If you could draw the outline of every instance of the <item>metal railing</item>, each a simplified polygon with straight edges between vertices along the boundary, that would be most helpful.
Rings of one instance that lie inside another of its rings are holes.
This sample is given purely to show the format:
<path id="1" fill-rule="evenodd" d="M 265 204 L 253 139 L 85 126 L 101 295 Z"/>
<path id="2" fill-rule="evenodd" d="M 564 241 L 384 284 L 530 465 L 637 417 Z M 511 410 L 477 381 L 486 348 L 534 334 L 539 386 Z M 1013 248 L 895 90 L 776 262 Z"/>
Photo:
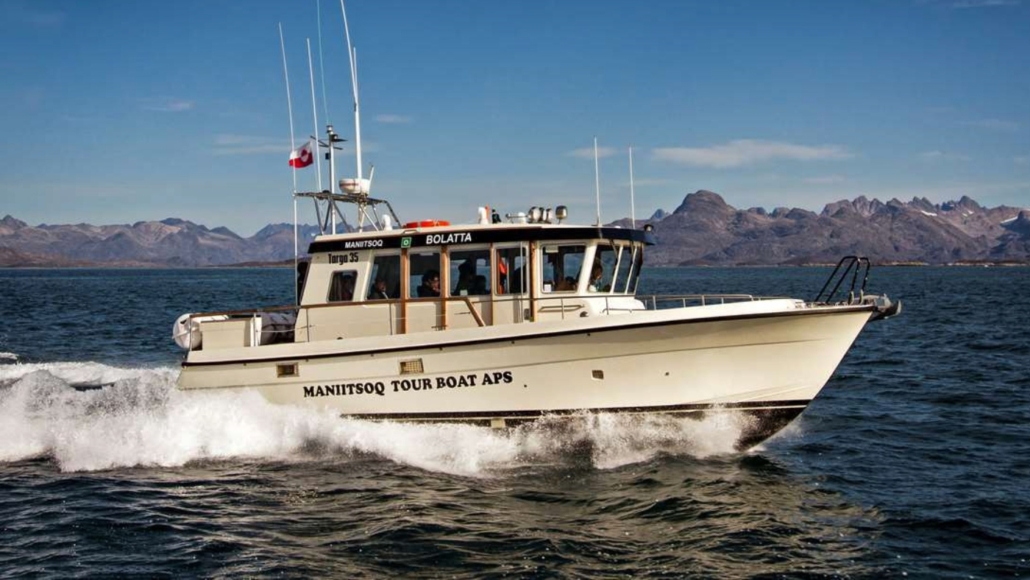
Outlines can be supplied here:
<path id="1" fill-rule="evenodd" d="M 317 311 L 325 309 L 366 308 L 364 315 L 355 315 L 345 323 L 328 322 L 344 336 L 353 337 L 397 334 L 401 328 L 416 332 L 471 327 L 456 322 L 456 317 L 471 316 L 475 327 L 523 323 L 532 321 L 531 301 L 528 295 L 476 297 L 460 296 L 440 298 L 367 300 L 360 302 L 341 302 L 314 305 L 269 307 L 192 314 L 194 318 L 206 317 L 227 320 L 251 319 L 249 345 L 254 346 L 286 342 L 318 340 L 311 335 L 315 329 L 328 323 L 318 321 Z M 534 297 L 537 319 L 554 319 L 555 315 L 561 320 L 590 316 L 619 315 L 634 312 L 696 307 L 768 299 L 747 294 L 701 294 L 636 296 L 630 295 L 580 295 Z M 281 320 L 269 325 L 261 314 L 285 314 L 293 319 L 293 324 L 287 328 Z M 219 320 L 205 321 L 209 331 L 217 331 Z M 432 315 L 424 309 L 430 305 L 436 306 Z M 431 315 L 434 322 L 425 324 Z M 446 303 L 446 314 L 441 306 Z M 406 302 L 406 308 L 401 308 L 402 302 Z"/>
<path id="2" fill-rule="evenodd" d="M 846 287 L 846 300 L 839 301 L 847 304 L 853 304 L 863 300 L 871 268 L 869 257 L 844 256 L 838 263 L 812 302 L 816 304 L 828 304 L 833 302 L 836 295 Z M 856 297 L 856 287 L 859 292 Z M 861 276 L 861 284 L 858 283 Z"/>
<path id="3" fill-rule="evenodd" d="M 747 294 L 689 294 L 685 295 L 653 295 L 636 298 L 649 306 L 648 310 L 656 310 L 697 306 L 708 306 L 716 304 L 723 304 L 737 302 L 746 302 L 767 299 Z"/>

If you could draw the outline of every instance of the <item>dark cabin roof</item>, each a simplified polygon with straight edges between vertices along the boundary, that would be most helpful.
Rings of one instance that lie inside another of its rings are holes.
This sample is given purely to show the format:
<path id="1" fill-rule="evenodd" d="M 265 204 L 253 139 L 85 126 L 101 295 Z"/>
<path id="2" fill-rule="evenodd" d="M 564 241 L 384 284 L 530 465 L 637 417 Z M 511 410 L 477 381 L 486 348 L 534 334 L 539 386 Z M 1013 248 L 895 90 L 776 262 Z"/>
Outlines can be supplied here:
<path id="1" fill-rule="evenodd" d="M 310 244 L 308 254 L 352 250 L 432 247 L 528 241 L 592 240 L 626 240 L 655 245 L 654 233 L 614 227 L 554 225 L 550 224 L 501 224 L 475 225 L 451 226 L 371 232 L 360 232 L 319 237 Z"/>

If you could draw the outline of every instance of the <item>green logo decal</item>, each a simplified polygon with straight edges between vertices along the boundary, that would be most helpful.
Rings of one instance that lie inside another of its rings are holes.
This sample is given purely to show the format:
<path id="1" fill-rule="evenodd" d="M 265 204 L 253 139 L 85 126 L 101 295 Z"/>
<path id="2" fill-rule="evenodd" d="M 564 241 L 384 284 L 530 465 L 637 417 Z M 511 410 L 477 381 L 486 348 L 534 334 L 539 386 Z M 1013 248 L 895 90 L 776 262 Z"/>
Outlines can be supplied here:
<path id="1" fill-rule="evenodd" d="M 401 240 L 401 248 L 409 248 L 411 247 L 412 239 L 411 237 L 403 237 Z"/>

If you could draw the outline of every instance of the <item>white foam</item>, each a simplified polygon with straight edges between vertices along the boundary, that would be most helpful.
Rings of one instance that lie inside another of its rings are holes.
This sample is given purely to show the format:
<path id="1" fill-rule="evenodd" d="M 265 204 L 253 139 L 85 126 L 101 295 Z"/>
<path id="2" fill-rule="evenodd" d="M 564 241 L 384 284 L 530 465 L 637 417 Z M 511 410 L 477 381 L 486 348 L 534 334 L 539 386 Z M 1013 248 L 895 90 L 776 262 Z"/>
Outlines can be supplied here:
<path id="1" fill-rule="evenodd" d="M 14 353 L 6 352 L 0 352 L 0 361 L 7 361 L 9 362 L 18 360 L 18 355 Z"/>
<path id="2" fill-rule="evenodd" d="M 92 363 L 11 364 L 0 367 L 0 463 L 47 455 L 64 471 L 88 471 L 137 466 L 179 466 L 195 461 L 241 458 L 275 461 L 316 461 L 370 454 L 427 470 L 473 476 L 488 476 L 502 470 L 543 463 L 557 463 L 584 456 L 600 470 L 645 461 L 660 453 L 683 454 L 700 457 L 731 452 L 743 426 L 733 414 L 714 414 L 702 421 L 655 416 L 593 415 L 548 419 L 506 431 L 461 424 L 408 424 L 342 419 L 332 412 L 270 404 L 254 392 L 180 392 L 173 387 L 177 369 L 124 369 Z M 111 384 L 102 390 L 79 392 L 69 386 L 82 383 Z"/>

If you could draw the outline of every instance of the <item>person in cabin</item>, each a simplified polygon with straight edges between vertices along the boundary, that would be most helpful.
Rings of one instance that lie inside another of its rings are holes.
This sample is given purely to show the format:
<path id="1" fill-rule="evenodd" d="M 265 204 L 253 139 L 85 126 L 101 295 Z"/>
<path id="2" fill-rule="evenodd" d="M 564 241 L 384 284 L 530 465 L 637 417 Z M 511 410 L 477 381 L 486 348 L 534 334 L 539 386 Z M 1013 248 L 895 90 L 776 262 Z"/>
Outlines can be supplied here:
<path id="1" fill-rule="evenodd" d="M 355 285 L 355 277 L 352 275 L 343 276 L 342 282 L 343 286 L 341 296 L 342 301 L 348 302 L 353 300 L 353 297 Z"/>
<path id="2" fill-rule="evenodd" d="M 590 279 L 588 286 L 588 291 L 595 292 L 602 291 L 601 285 L 603 277 L 603 267 L 600 262 L 595 262 L 592 269 Z"/>
<path id="3" fill-rule="evenodd" d="M 518 268 L 515 268 L 511 275 L 510 284 L 510 292 L 514 294 L 524 293 L 526 290 L 523 267 L 519 266 Z"/>
<path id="4" fill-rule="evenodd" d="M 333 276 L 330 287 L 329 302 L 349 302 L 353 300 L 354 289 L 355 285 L 355 278 L 354 274 L 347 272 L 336 272 Z"/>
<path id="5" fill-rule="evenodd" d="M 370 292 L 368 298 L 376 300 L 381 299 L 389 299 L 386 280 L 382 278 L 377 278 L 373 284 Z"/>
<path id="6" fill-rule="evenodd" d="M 438 271 L 434 269 L 430 269 L 425 272 L 422 277 L 422 282 L 417 291 L 418 297 L 440 297 L 440 276 Z"/>
<path id="7" fill-rule="evenodd" d="M 475 295 L 486 295 L 490 293 L 487 283 L 486 276 L 482 275 L 477 275 L 470 294 Z"/>
<path id="8" fill-rule="evenodd" d="M 475 282 L 475 260 L 470 259 L 463 262 L 459 267 L 459 274 L 457 284 L 453 293 L 454 296 L 460 296 L 474 294 L 473 289 Z"/>

